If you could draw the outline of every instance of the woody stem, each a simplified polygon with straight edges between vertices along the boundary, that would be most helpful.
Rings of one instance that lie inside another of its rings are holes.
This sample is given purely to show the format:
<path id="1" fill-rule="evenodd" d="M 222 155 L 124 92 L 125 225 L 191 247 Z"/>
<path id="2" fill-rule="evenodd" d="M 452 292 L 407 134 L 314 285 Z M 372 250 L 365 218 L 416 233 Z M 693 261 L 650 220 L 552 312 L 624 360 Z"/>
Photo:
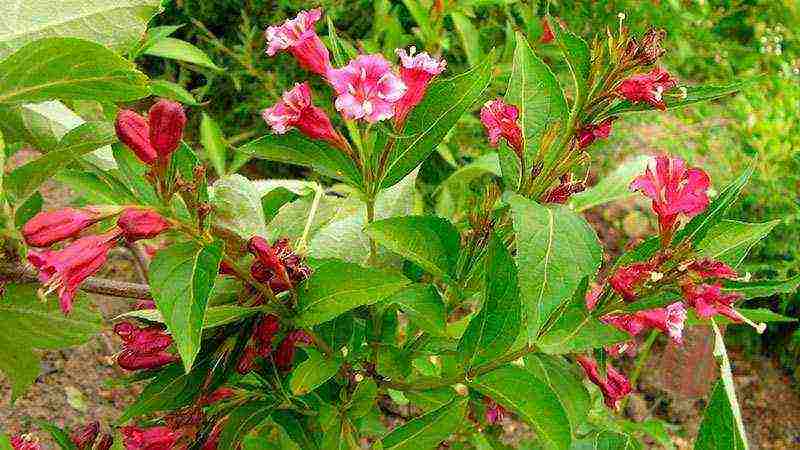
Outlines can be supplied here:
<path id="1" fill-rule="evenodd" d="M 80 285 L 80 290 L 91 293 L 117 297 L 147 300 L 152 299 L 148 285 L 143 284 L 126 282 L 94 277 L 89 277 Z M 36 271 L 32 268 L 20 264 L 4 263 L 0 263 L 0 281 L 11 282 L 21 282 L 25 283 L 38 282 Z"/>

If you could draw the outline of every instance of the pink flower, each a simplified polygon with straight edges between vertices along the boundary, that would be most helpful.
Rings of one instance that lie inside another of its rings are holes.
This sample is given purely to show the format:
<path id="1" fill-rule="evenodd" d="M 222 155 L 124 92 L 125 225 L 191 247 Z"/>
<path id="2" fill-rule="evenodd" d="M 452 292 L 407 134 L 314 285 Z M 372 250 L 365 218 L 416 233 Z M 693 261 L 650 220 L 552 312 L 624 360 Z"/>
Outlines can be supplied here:
<path id="1" fill-rule="evenodd" d="M 154 369 L 178 361 L 177 357 L 165 351 L 173 343 L 172 338 L 159 327 L 155 326 L 144 328 L 140 328 L 129 322 L 121 322 L 114 326 L 114 331 L 124 342 L 122 351 L 117 358 L 118 363 L 122 368 L 130 371 Z"/>
<path id="2" fill-rule="evenodd" d="M 90 206 L 82 208 L 63 208 L 58 210 L 38 213 L 23 226 L 21 231 L 27 244 L 33 247 L 48 247 L 63 240 L 77 236 L 81 231 L 103 219 L 119 212 L 120 207 L 99 207 Z"/>
<path id="3" fill-rule="evenodd" d="M 707 319 L 712 317 L 716 314 L 722 315 L 735 322 L 742 322 L 743 316 L 732 308 L 732 303 L 742 298 L 741 294 L 733 293 L 722 293 L 720 283 L 714 284 L 704 284 L 696 285 L 688 284 L 683 286 L 683 295 L 688 304 L 692 306 L 700 317 Z"/>
<path id="4" fill-rule="evenodd" d="M 599 387 L 604 397 L 606 406 L 612 409 L 618 409 L 620 400 L 629 394 L 632 390 L 629 380 L 621 373 L 608 363 L 606 366 L 606 375 L 605 380 L 599 373 L 599 368 L 597 363 L 594 359 L 584 356 L 578 356 L 576 360 L 581 365 L 590 381 Z"/>
<path id="5" fill-rule="evenodd" d="M 98 421 L 94 421 L 81 428 L 74 431 L 70 435 L 71 442 L 80 450 L 90 449 L 99 435 L 100 425 Z"/>
<path id="6" fill-rule="evenodd" d="M 127 426 L 120 429 L 123 436 L 124 445 L 127 450 L 172 450 L 179 436 L 170 428 L 163 426 L 159 426 L 148 428 L 140 428 L 136 426 Z"/>
<path id="7" fill-rule="evenodd" d="M 103 265 L 106 261 L 108 252 L 116 245 L 121 233 L 117 228 L 105 234 L 86 236 L 75 241 L 63 249 L 56 251 L 50 250 L 28 252 L 28 261 L 37 269 L 40 282 L 48 288 L 48 293 L 58 289 L 61 310 L 67 315 L 71 310 L 73 300 L 81 283 L 87 278 L 95 274 Z"/>
<path id="8" fill-rule="evenodd" d="M 602 295 L 604 291 L 604 287 L 600 285 L 594 284 L 587 291 L 585 295 L 586 308 L 590 311 L 594 310 Z"/>
<path id="9" fill-rule="evenodd" d="M 401 61 L 400 76 L 407 89 L 403 96 L 395 105 L 395 123 L 398 128 L 403 124 L 410 111 L 421 102 L 426 92 L 428 85 L 433 78 L 445 70 L 446 60 L 431 57 L 427 52 L 423 52 L 415 54 L 416 48 L 412 46 L 407 50 L 397 48 L 395 52 Z"/>
<path id="10" fill-rule="evenodd" d="M 682 214 L 688 217 L 692 217 L 705 210 L 709 202 L 707 194 L 710 183 L 708 175 L 702 170 L 698 168 L 688 168 L 683 160 L 679 158 L 666 156 L 658 156 L 650 162 L 644 174 L 637 177 L 629 186 L 632 191 L 638 190 L 651 199 L 654 212 L 658 215 L 662 241 L 665 245 L 669 244 L 677 218 Z"/>
<path id="11" fill-rule="evenodd" d="M 508 411 L 501 405 L 496 402 L 492 399 L 488 397 L 484 397 L 483 400 L 486 408 L 485 413 L 485 418 L 488 423 L 494 425 L 500 423 L 508 415 Z"/>
<path id="12" fill-rule="evenodd" d="M 659 67 L 655 67 L 651 72 L 644 74 L 637 74 L 623 81 L 620 85 L 618 89 L 619 94 L 626 99 L 634 103 L 641 102 L 645 102 L 661 110 L 665 110 L 666 106 L 662 97 L 664 92 L 677 86 L 677 80 L 671 77 L 670 73 Z"/>
<path id="13" fill-rule="evenodd" d="M 308 11 L 300 11 L 295 18 L 286 20 L 281 26 L 269 26 L 265 33 L 268 46 L 266 51 L 267 55 L 272 56 L 281 51 L 288 50 L 297 60 L 301 67 L 322 76 L 326 76 L 332 68 L 328 51 L 316 33 L 314 28 L 316 23 L 322 17 L 322 8 L 318 8 Z"/>
<path id="14" fill-rule="evenodd" d="M 153 210 L 134 208 L 127 208 L 121 215 L 117 222 L 118 227 L 120 228 L 125 239 L 131 242 L 143 239 L 150 239 L 155 237 L 170 228 L 170 224 L 159 214 Z"/>
<path id="15" fill-rule="evenodd" d="M 731 267 L 724 263 L 707 258 L 693 261 L 687 268 L 701 277 L 704 278 L 732 279 L 737 277 L 738 275 Z"/>
<path id="16" fill-rule="evenodd" d="M 609 283 L 616 292 L 623 297 L 624 300 L 630 302 L 636 299 L 637 295 L 635 291 L 640 286 L 650 277 L 653 267 L 648 263 L 636 263 L 618 268 L 615 272 L 609 279 Z"/>
<path id="17" fill-rule="evenodd" d="M 281 101 L 263 111 L 262 116 L 264 120 L 276 134 L 283 134 L 292 128 L 296 128 L 302 133 L 310 138 L 327 141 L 336 147 L 345 150 L 349 149 L 345 138 L 335 130 L 327 114 L 321 109 L 313 105 L 309 86 L 305 82 L 301 84 L 295 84 L 294 88 L 284 93 Z"/>
<path id="18" fill-rule="evenodd" d="M 288 334 L 280 344 L 275 354 L 274 359 L 275 364 L 279 369 L 284 370 L 290 369 L 295 353 L 295 347 L 297 343 L 311 344 L 312 340 L 310 336 L 302 330 L 294 330 Z"/>
<path id="19" fill-rule="evenodd" d="M 505 103 L 500 97 L 496 99 L 485 103 L 480 112 L 480 119 L 485 128 L 492 146 L 497 146 L 501 137 L 505 138 L 508 143 L 521 159 L 524 150 L 523 135 L 518 123 L 519 111 L 516 106 Z"/>
<path id="20" fill-rule="evenodd" d="M 16 435 L 11 437 L 10 441 L 11 445 L 14 450 L 41 450 L 41 446 L 38 441 L 29 435 Z"/>
<path id="21" fill-rule="evenodd" d="M 588 147 L 598 139 L 606 139 L 610 135 L 613 119 L 610 118 L 603 121 L 599 124 L 587 124 L 578 131 L 578 142 L 579 148 L 584 149 Z"/>
<path id="22" fill-rule="evenodd" d="M 116 133 L 119 139 L 135 153 L 140 160 L 146 164 L 151 165 L 158 159 L 165 161 L 177 148 L 180 144 L 187 118 L 180 103 L 167 100 L 160 100 L 151 107 L 147 120 L 132 110 L 123 110 L 118 113 L 115 123 Z"/>
<path id="23" fill-rule="evenodd" d="M 348 65 L 340 69 L 334 69 L 329 72 L 328 78 L 335 90 L 337 95 L 335 102 L 336 109 L 342 113 L 349 120 L 363 119 L 369 122 L 373 123 L 390 118 L 394 115 L 394 106 L 404 95 L 406 87 L 402 80 L 392 71 L 390 63 L 378 53 L 370 55 L 361 55 L 350 61 Z"/>
<path id="24" fill-rule="evenodd" d="M 677 344 L 682 343 L 682 334 L 687 313 L 682 302 L 676 302 L 664 308 L 656 308 L 637 312 L 632 314 L 622 314 L 608 315 L 601 318 L 603 322 L 613 326 L 618 329 L 631 335 L 635 336 L 648 329 L 657 329 L 666 334 Z"/>

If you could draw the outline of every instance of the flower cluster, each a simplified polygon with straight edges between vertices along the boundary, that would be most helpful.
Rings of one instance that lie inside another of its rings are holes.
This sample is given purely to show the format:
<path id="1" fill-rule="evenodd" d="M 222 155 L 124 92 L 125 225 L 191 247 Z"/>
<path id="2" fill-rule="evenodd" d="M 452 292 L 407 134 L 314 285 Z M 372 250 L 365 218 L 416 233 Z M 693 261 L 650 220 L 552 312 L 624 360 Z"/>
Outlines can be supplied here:
<path id="1" fill-rule="evenodd" d="M 73 301 L 79 287 L 85 279 L 97 273 L 106 262 L 108 252 L 124 239 L 130 242 L 155 237 L 169 228 L 169 223 L 155 211 L 145 209 L 96 206 L 91 206 L 79 209 L 70 208 L 38 213 L 21 228 L 24 239 L 31 247 L 50 247 L 63 241 L 75 238 L 88 228 L 98 222 L 118 214 L 117 226 L 104 233 L 79 237 L 58 250 L 51 248 L 29 251 L 28 260 L 38 271 L 39 280 L 47 289 L 47 293 L 57 290 L 62 311 L 66 314 L 71 311 Z"/>
<path id="2" fill-rule="evenodd" d="M 363 120 L 371 124 L 394 117 L 395 128 L 401 128 L 410 111 L 423 99 L 430 81 L 444 70 L 446 63 L 424 52 L 416 53 L 413 47 L 408 51 L 398 48 L 397 54 L 401 61 L 399 74 L 381 54 L 358 55 L 341 68 L 333 68 L 329 52 L 315 31 L 315 25 L 321 18 L 322 10 L 318 8 L 308 11 L 301 11 L 295 18 L 286 20 L 282 25 L 268 27 L 265 34 L 268 55 L 272 56 L 281 51 L 289 51 L 302 67 L 324 78 L 334 90 L 336 96 L 334 106 L 346 120 Z M 293 128 L 312 139 L 323 140 L 352 156 L 349 143 L 334 128 L 331 121 L 323 110 L 313 105 L 309 85 L 302 82 L 286 93 L 278 103 L 262 112 L 262 117 L 275 133 L 282 134 Z"/>
<path id="3" fill-rule="evenodd" d="M 130 322 L 122 322 L 115 325 L 114 331 L 123 341 L 123 349 L 117 359 L 118 363 L 122 368 L 130 371 L 155 369 L 179 360 L 176 356 L 165 350 L 172 345 L 172 338 L 159 326 L 140 328 Z"/>

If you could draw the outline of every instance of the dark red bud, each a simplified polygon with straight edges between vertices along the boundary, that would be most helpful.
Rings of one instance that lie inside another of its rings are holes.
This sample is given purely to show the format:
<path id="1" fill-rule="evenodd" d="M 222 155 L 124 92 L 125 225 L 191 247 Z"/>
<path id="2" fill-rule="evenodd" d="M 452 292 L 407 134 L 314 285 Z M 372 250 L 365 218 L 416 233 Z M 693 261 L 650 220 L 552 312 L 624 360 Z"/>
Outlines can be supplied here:
<path id="1" fill-rule="evenodd" d="M 58 210 L 38 213 L 23 226 L 21 231 L 27 244 L 33 247 L 48 247 L 53 244 L 69 238 L 75 237 L 86 228 L 107 217 L 119 213 L 121 208 L 113 206 L 108 207 L 63 208 Z"/>
<path id="2" fill-rule="evenodd" d="M 143 239 L 150 239 L 155 237 L 170 228 L 170 224 L 160 215 L 154 211 L 145 209 L 129 208 L 124 211 L 118 220 L 117 224 L 122 231 L 124 237 L 131 242 Z"/>
<path id="3" fill-rule="evenodd" d="M 131 340 L 138 329 L 133 323 L 127 321 L 121 322 L 115 325 L 113 330 L 115 334 L 116 334 L 125 341 Z"/>
<path id="4" fill-rule="evenodd" d="M 74 431 L 70 435 L 70 439 L 79 450 L 89 449 L 96 440 L 100 430 L 100 425 L 98 421 L 95 421 L 85 426 Z"/>
<path id="5" fill-rule="evenodd" d="M 160 352 L 153 354 L 139 354 L 130 350 L 124 350 L 118 357 L 118 363 L 123 369 L 131 371 L 155 369 L 177 361 L 178 359 L 172 354 L 165 352 Z"/>
<path id="6" fill-rule="evenodd" d="M 111 435 L 107 434 L 103 434 L 98 442 L 95 447 L 95 450 L 108 450 L 112 447 L 113 443 L 113 439 Z"/>
<path id="7" fill-rule="evenodd" d="M 245 348 L 244 352 L 240 358 L 237 364 L 236 369 L 239 374 L 244 375 L 250 372 L 254 366 L 255 360 L 258 355 L 256 349 L 250 345 Z"/>
<path id="8" fill-rule="evenodd" d="M 134 152 L 141 161 L 149 165 L 153 163 L 157 158 L 157 154 L 150 141 L 150 128 L 146 119 L 132 110 L 123 110 L 118 113 L 115 123 L 116 134 L 121 141 Z"/>
<path id="9" fill-rule="evenodd" d="M 150 142 L 158 157 L 162 159 L 166 159 L 176 150 L 180 143 L 183 135 L 183 131 L 187 120 L 182 105 L 176 102 L 167 100 L 160 100 L 152 106 L 149 112 L 149 132 Z"/>

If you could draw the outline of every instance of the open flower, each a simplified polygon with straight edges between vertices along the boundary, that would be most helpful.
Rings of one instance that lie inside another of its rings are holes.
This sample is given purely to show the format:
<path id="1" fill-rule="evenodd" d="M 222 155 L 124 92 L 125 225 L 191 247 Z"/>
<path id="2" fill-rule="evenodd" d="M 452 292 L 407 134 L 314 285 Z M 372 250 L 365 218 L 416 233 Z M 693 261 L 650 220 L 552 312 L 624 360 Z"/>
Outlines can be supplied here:
<path id="1" fill-rule="evenodd" d="M 676 302 L 666 307 L 640 311 L 630 314 L 620 314 L 608 315 L 601 318 L 603 322 L 613 326 L 618 329 L 631 335 L 635 336 L 648 329 L 657 329 L 666 334 L 677 344 L 681 344 L 684 325 L 687 316 L 685 307 L 682 302 Z"/>
<path id="2" fill-rule="evenodd" d="M 127 426 L 119 429 L 123 436 L 124 445 L 127 450 L 172 450 L 179 437 L 178 433 L 167 427 L 163 426 L 159 426 L 147 428 L 142 428 L 135 426 Z"/>
<path id="3" fill-rule="evenodd" d="M 29 435 L 15 435 L 10 438 L 11 447 L 15 450 L 41 450 L 41 446 L 36 439 Z"/>
<path id="4" fill-rule="evenodd" d="M 105 218 L 118 213 L 121 209 L 115 206 L 105 207 L 88 206 L 83 208 L 63 208 L 58 210 L 38 213 L 23 226 L 21 231 L 27 244 L 33 247 L 48 247 L 63 240 L 77 236 L 82 231 L 88 227 Z"/>
<path id="5" fill-rule="evenodd" d="M 328 75 L 329 81 L 335 89 L 337 96 L 335 103 L 336 109 L 342 113 L 344 117 L 350 120 L 362 119 L 372 123 L 391 118 L 394 114 L 394 106 L 403 96 L 406 91 L 406 87 L 402 80 L 393 72 L 390 63 L 379 53 L 369 55 L 360 55 L 351 61 L 343 68 L 331 70 Z"/>
<path id="6" fill-rule="evenodd" d="M 87 278 L 95 274 L 103 265 L 106 261 L 108 252 L 116 245 L 121 235 L 120 229 L 115 229 L 107 233 L 80 238 L 61 250 L 29 251 L 28 260 L 39 272 L 38 276 L 41 283 L 47 288 L 47 293 L 58 290 L 61 309 L 66 314 L 71 311 L 73 300 L 81 283 Z"/>
<path id="7" fill-rule="evenodd" d="M 340 149 L 348 150 L 348 145 L 344 137 L 335 130 L 327 114 L 321 109 L 313 105 L 310 87 L 306 82 L 296 84 L 292 89 L 284 93 L 281 100 L 273 106 L 264 110 L 262 114 L 263 119 L 272 129 L 276 134 L 283 134 L 292 128 L 296 128 L 305 135 L 313 139 L 325 140 Z"/>
<path id="8" fill-rule="evenodd" d="M 423 98 L 431 80 L 445 70 L 446 60 L 432 57 L 426 52 L 416 53 L 416 48 L 412 46 L 407 50 L 397 48 L 395 52 L 401 61 L 400 74 L 401 79 L 407 88 L 405 93 L 395 105 L 395 122 L 398 128 L 404 123 L 408 114 Z"/>
<path id="9" fill-rule="evenodd" d="M 154 211 L 148 209 L 130 208 L 123 211 L 117 222 L 118 227 L 122 230 L 122 234 L 127 241 L 131 242 L 143 239 L 150 239 L 155 237 L 170 228 L 170 224 L 161 215 Z"/>
<path id="10" fill-rule="evenodd" d="M 119 365 L 124 369 L 132 371 L 154 369 L 178 361 L 177 357 L 165 351 L 173 342 L 171 337 L 160 327 L 156 326 L 140 328 L 129 322 L 121 322 L 114 326 L 114 331 L 123 341 L 123 349 L 117 359 Z"/>
<path id="11" fill-rule="evenodd" d="M 617 294 L 622 296 L 624 300 L 630 302 L 636 299 L 637 295 L 635 290 L 643 284 L 651 275 L 653 268 L 649 263 L 635 263 L 630 265 L 618 268 L 609 279 L 609 283 Z"/>
<path id="12" fill-rule="evenodd" d="M 329 52 L 320 39 L 315 30 L 315 25 L 321 18 L 323 9 L 318 8 L 307 11 L 300 11 L 295 18 L 286 20 L 282 25 L 268 27 L 265 33 L 265 37 L 267 41 L 266 55 L 273 56 L 283 50 L 289 51 L 297 60 L 301 67 L 322 76 L 326 76 L 331 67 Z"/>
<path id="13" fill-rule="evenodd" d="M 630 393 L 632 389 L 629 381 L 626 376 L 609 364 L 606 365 L 606 376 L 602 377 L 599 372 L 599 368 L 597 362 L 592 358 L 585 356 L 578 356 L 576 360 L 582 367 L 590 381 L 599 387 L 604 397 L 605 404 L 610 408 L 615 410 L 619 408 L 619 401 Z"/>
<path id="14" fill-rule="evenodd" d="M 692 306 L 700 317 L 705 318 L 710 318 L 717 314 L 723 315 L 735 322 L 742 322 L 742 315 L 733 309 L 732 304 L 743 297 L 739 294 L 735 293 L 723 293 L 719 283 L 714 284 L 700 284 L 698 285 L 688 284 L 683 287 L 683 295 L 688 304 Z"/>
<path id="15" fill-rule="evenodd" d="M 606 139 L 610 135 L 613 119 L 609 118 L 604 120 L 598 124 L 589 124 L 584 126 L 578 130 L 578 144 L 579 148 L 584 149 L 588 147 L 598 139 Z"/>
<path id="16" fill-rule="evenodd" d="M 119 139 L 135 153 L 140 160 L 146 164 L 151 165 L 158 160 L 165 161 L 180 145 L 187 119 L 181 104 L 173 101 L 165 100 L 160 100 L 151 107 L 147 119 L 131 110 L 123 110 L 118 113 L 115 123 L 116 133 Z"/>
<path id="17" fill-rule="evenodd" d="M 669 245 L 677 219 L 681 214 L 691 218 L 703 211 L 708 205 L 709 201 L 707 193 L 710 183 L 708 175 L 702 170 L 698 168 L 688 168 L 684 160 L 676 157 L 664 156 L 659 156 L 651 160 L 644 174 L 634 179 L 630 186 L 631 191 L 640 191 L 652 200 L 652 208 L 658 216 L 663 245 Z"/>
<path id="18" fill-rule="evenodd" d="M 523 137 L 521 129 L 517 121 L 519 116 L 519 110 L 516 106 L 507 104 L 503 99 L 499 98 L 485 103 L 480 112 L 480 119 L 488 135 L 491 146 L 497 146 L 501 137 L 506 139 L 509 145 L 521 159 L 523 157 L 524 149 Z"/>
<path id="19" fill-rule="evenodd" d="M 659 67 L 656 67 L 648 73 L 634 75 L 624 81 L 619 85 L 618 92 L 621 96 L 633 103 L 645 102 L 658 109 L 665 110 L 666 106 L 663 100 L 663 93 L 677 86 L 677 80 L 671 76 L 668 72 Z"/>

